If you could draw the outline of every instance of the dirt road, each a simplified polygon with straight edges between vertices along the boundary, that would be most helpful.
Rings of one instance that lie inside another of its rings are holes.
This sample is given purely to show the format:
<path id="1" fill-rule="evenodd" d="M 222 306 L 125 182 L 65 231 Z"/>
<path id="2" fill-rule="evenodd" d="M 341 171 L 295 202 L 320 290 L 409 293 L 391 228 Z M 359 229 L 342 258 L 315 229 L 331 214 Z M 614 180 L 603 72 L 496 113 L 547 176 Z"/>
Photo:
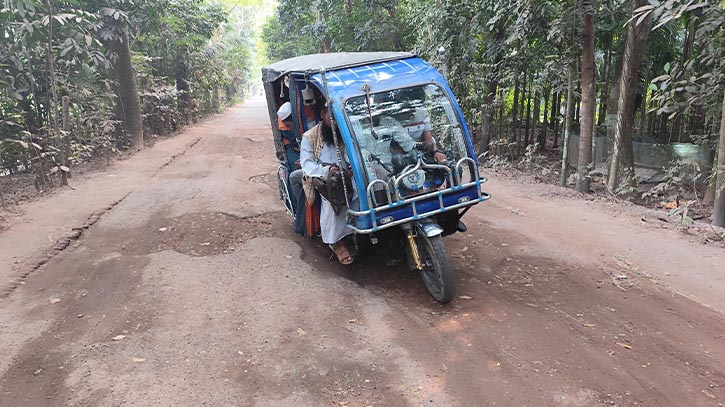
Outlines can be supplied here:
<path id="1" fill-rule="evenodd" d="M 0 406 L 562 406 L 725 406 L 724 251 L 699 245 L 639 220 L 637 210 L 591 202 L 555 188 L 492 178 L 489 187 L 495 198 L 467 213 L 468 232 L 446 238 L 460 298 L 442 307 L 428 296 L 419 277 L 402 269 L 386 268 L 380 259 L 364 259 L 348 269 L 334 263 L 320 243 L 295 236 L 277 198 L 272 175 L 275 167 L 265 104 L 258 97 L 78 184 L 78 188 L 26 207 L 26 216 L 0 235 L 0 291 Z M 56 239 L 84 223 L 91 224 L 67 248 L 36 269 L 38 256 L 50 249 Z"/>

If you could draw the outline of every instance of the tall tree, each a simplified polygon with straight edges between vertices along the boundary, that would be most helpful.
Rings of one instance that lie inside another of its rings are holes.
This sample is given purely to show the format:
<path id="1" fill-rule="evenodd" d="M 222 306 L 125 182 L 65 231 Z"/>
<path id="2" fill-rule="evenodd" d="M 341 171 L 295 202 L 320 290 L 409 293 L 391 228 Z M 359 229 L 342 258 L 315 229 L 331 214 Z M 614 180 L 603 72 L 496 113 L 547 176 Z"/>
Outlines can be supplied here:
<path id="1" fill-rule="evenodd" d="M 143 148 L 143 125 L 142 114 L 135 72 L 132 65 L 127 23 L 124 18 L 115 22 L 113 29 L 117 32 L 112 39 L 108 41 L 109 48 L 115 56 L 112 66 L 112 71 L 117 82 L 117 106 L 116 111 L 122 115 L 119 119 L 123 121 L 125 130 L 129 138 L 131 147 L 138 150 Z"/>
<path id="2" fill-rule="evenodd" d="M 651 16 L 646 16 L 643 20 L 637 21 L 632 17 L 627 25 L 627 34 L 622 59 L 622 70 L 619 78 L 617 108 L 617 114 L 611 163 L 609 171 L 608 187 L 611 192 L 616 192 L 621 169 L 625 174 L 628 184 L 632 185 L 636 182 L 634 176 L 634 166 L 632 154 L 632 139 L 631 135 L 633 126 L 638 74 L 640 64 L 650 30 L 651 24 Z M 632 13 L 645 4 L 647 0 L 632 0 L 631 5 Z"/>
<path id="3" fill-rule="evenodd" d="M 594 24 L 594 15 L 595 9 L 594 0 L 582 0 L 583 35 L 581 81 L 582 97 L 579 153 L 577 171 L 576 189 L 580 192 L 590 192 L 590 180 L 589 173 L 592 160 L 592 140 L 594 133 L 594 115 L 596 104 L 596 96 L 595 65 L 594 57 L 595 51 Z"/>
<path id="4" fill-rule="evenodd" d="M 719 137 L 718 161 L 717 164 L 715 189 L 716 193 L 713 212 L 713 219 L 712 224 L 721 227 L 725 227 L 725 91 L 723 97 Z"/>

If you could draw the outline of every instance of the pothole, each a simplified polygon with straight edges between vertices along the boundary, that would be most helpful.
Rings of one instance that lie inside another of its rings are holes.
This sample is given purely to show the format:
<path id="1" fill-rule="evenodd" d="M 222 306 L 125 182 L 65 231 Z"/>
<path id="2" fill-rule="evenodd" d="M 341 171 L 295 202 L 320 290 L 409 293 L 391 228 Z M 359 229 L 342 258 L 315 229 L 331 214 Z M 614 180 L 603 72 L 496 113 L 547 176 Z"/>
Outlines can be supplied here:
<path id="1" fill-rule="evenodd" d="M 123 231 L 116 231 L 119 237 L 115 239 L 114 246 L 120 246 L 120 251 L 129 254 L 145 254 L 167 250 L 171 250 L 191 256 L 199 257 L 219 255 L 233 251 L 235 246 L 241 245 L 254 238 L 280 236 L 288 232 L 285 227 L 290 221 L 281 211 L 258 215 L 243 217 L 221 212 L 207 212 L 186 214 L 173 218 L 154 218 L 144 226 Z"/>
<path id="2" fill-rule="evenodd" d="M 275 213 L 241 218 L 218 212 L 212 213 L 194 213 L 180 216 L 171 220 L 168 226 L 162 227 L 157 230 L 160 238 L 158 249 L 163 250 L 169 249 L 192 256 L 207 256 L 223 254 L 230 251 L 233 247 L 258 237 L 270 237 L 275 235 L 272 225 L 279 214 Z"/>

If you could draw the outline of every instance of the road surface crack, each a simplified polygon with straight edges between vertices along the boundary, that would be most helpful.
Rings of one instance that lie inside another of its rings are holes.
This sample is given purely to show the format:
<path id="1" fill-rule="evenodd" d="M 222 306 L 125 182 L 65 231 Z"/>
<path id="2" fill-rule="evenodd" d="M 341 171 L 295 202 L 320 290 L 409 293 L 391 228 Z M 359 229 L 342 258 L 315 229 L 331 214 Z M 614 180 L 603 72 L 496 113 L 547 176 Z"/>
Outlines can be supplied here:
<path id="1" fill-rule="evenodd" d="M 98 221 L 103 215 L 107 213 L 124 200 L 129 194 L 99 210 L 93 212 L 82 225 L 71 228 L 70 232 L 55 242 L 51 249 L 44 254 L 38 256 L 28 262 L 16 272 L 14 277 L 6 287 L 0 286 L 0 299 L 6 298 L 19 286 L 24 283 L 28 276 L 49 262 L 54 257 L 66 249 L 72 242 L 80 239 L 85 231 Z"/>
<path id="2" fill-rule="evenodd" d="M 158 173 L 171 164 L 177 159 L 185 154 L 197 144 L 202 140 L 200 136 L 193 141 L 189 144 L 180 152 L 171 156 L 164 164 L 155 171 L 151 177 L 155 177 Z"/>

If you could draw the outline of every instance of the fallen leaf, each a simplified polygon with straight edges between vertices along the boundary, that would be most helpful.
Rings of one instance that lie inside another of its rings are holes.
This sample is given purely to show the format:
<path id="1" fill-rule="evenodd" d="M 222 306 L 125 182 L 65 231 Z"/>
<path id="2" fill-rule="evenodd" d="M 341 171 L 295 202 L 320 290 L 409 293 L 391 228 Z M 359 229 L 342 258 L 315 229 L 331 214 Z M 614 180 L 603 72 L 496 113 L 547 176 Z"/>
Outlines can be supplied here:
<path id="1" fill-rule="evenodd" d="M 299 328 L 298 327 L 297 332 L 300 336 L 302 336 L 306 334 L 305 330 L 301 329 L 303 328 Z"/>
<path id="2" fill-rule="evenodd" d="M 470 300 L 473 298 L 470 296 L 466 295 L 462 295 L 458 297 L 461 299 L 466 300 Z"/>
<path id="3" fill-rule="evenodd" d="M 135 363 L 141 363 L 146 361 L 146 359 L 145 358 L 141 358 L 133 357 L 132 360 Z"/>
<path id="4" fill-rule="evenodd" d="M 59 303 L 62 300 L 59 298 L 52 298 L 51 300 L 50 298 L 50 303 L 53 304 Z"/>
<path id="5" fill-rule="evenodd" d="M 118 335 L 111 338 L 113 341 L 119 341 L 125 338 L 127 336 L 125 335 Z"/>
<path id="6" fill-rule="evenodd" d="M 632 346 L 628 344 L 620 342 L 617 342 L 616 344 L 621 347 L 622 347 L 626 349 L 632 349 Z"/>

